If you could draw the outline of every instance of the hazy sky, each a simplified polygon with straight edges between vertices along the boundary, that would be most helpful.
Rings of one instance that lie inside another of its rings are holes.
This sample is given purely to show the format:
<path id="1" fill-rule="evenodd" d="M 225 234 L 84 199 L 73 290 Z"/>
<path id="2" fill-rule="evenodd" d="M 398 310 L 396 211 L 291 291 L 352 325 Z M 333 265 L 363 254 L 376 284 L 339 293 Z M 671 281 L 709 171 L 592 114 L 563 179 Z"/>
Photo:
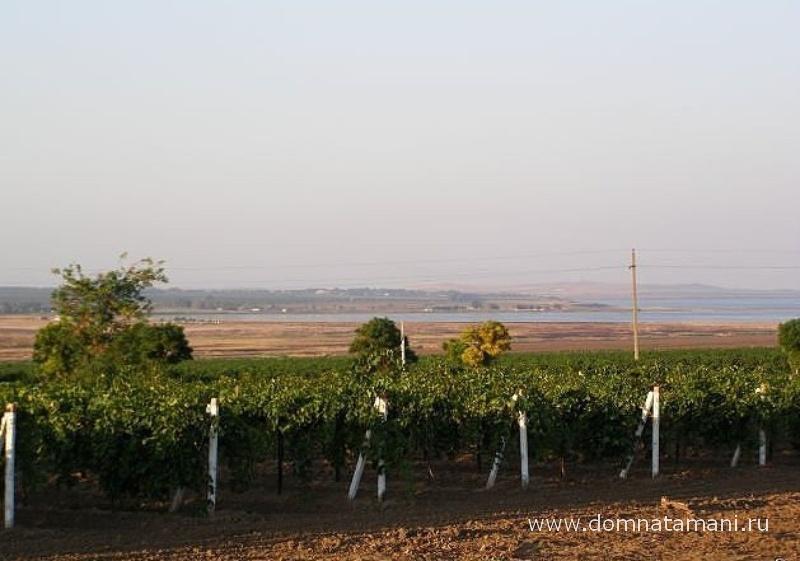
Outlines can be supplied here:
<path id="1" fill-rule="evenodd" d="M 704 282 L 743 287 L 800 287 L 800 2 L 792 1 L 406 1 L 66 1 L 6 0 L 0 3 L 0 257 L 0 284 L 49 284 L 49 268 L 76 260 L 90 267 L 113 267 L 120 252 L 166 259 L 174 285 L 264 287 L 451 284 L 514 284 L 584 280 L 627 282 L 628 248 L 641 247 L 642 282 Z"/>

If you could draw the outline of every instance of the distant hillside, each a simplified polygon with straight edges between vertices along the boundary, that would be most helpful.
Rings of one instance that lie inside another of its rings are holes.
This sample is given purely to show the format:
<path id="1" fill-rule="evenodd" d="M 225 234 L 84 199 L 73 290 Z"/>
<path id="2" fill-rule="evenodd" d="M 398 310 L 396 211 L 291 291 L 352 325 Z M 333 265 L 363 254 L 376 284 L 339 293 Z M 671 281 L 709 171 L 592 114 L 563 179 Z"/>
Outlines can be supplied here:
<path id="1" fill-rule="evenodd" d="M 286 290 L 231 289 L 153 289 L 147 293 L 154 303 L 155 311 L 173 314 L 215 312 L 241 312 L 271 314 L 322 313 L 481 312 L 595 310 L 627 307 L 631 288 L 626 285 L 595 283 L 565 283 L 520 286 L 504 291 L 482 292 L 475 290 L 437 289 L 317 288 Z M 751 303 L 760 299 L 784 299 L 800 301 L 800 291 L 778 290 L 737 290 L 698 284 L 685 285 L 640 285 L 640 301 L 644 307 L 655 301 L 657 306 L 678 307 L 693 300 L 727 299 Z M 16 287 L 0 287 L 0 314 L 45 314 L 50 312 L 50 288 Z"/>
<path id="2" fill-rule="evenodd" d="M 367 288 L 341 289 L 316 288 L 296 290 L 251 290 L 239 289 L 211 290 L 170 288 L 149 290 L 146 294 L 152 299 L 156 312 L 211 312 L 300 313 L 408 312 L 506 311 L 515 310 L 559 310 L 581 305 L 561 298 L 547 297 L 540 298 L 530 294 L 461 292 L 453 290 L 428 291 L 418 290 Z M 48 313 L 50 309 L 50 295 L 53 289 L 21 287 L 0 287 L 0 313 Z"/>
<path id="3" fill-rule="evenodd" d="M 666 285 L 652 284 L 639 284 L 639 293 L 642 298 L 679 299 L 706 298 L 734 298 L 738 297 L 752 299 L 761 297 L 766 298 L 800 298 L 800 290 L 770 289 L 736 289 L 703 284 L 670 284 Z M 623 283 L 575 282 L 569 283 L 529 284 L 509 287 L 508 290 L 517 293 L 535 294 L 546 297 L 562 298 L 567 300 L 586 301 L 625 298 L 630 296 L 631 288 L 630 284 Z"/>
<path id="4" fill-rule="evenodd" d="M 50 310 L 50 298 L 53 288 L 17 287 L 0 287 L 0 314 L 35 314 L 48 313 Z"/>

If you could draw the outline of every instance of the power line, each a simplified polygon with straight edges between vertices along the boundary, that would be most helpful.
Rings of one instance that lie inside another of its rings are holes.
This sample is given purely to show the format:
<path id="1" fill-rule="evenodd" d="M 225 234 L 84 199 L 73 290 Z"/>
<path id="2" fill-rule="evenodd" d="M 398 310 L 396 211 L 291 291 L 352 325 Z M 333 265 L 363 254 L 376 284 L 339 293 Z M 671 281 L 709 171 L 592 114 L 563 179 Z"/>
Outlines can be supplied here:
<path id="1" fill-rule="evenodd" d="M 495 262 L 540 257 L 555 257 L 588 255 L 621 254 L 628 250 L 614 249 L 596 249 L 590 250 L 532 252 L 498 256 L 482 256 L 394 260 L 378 260 L 326 263 L 307 263 L 275 266 L 265 265 L 168 266 L 168 272 L 256 271 L 306 269 L 338 269 L 351 267 L 406 266 L 430 264 L 475 263 Z M 496 277 L 509 276 L 588 272 L 623 269 L 627 266 L 621 262 L 615 265 L 611 264 L 587 267 L 547 268 L 537 269 L 519 269 L 515 271 L 501 271 L 477 268 L 459 272 L 453 271 L 441 273 L 427 272 L 402 274 L 377 278 L 370 276 L 370 282 L 393 280 L 438 280 L 443 276 L 460 276 L 491 275 Z M 679 270 L 736 270 L 789 271 L 800 270 L 800 265 L 767 264 L 763 265 L 751 265 L 663 264 L 646 262 L 637 266 L 646 269 Z M 750 253 L 794 254 L 799 252 L 784 250 L 722 249 L 669 249 L 660 248 L 640 250 L 640 253 L 677 253 L 692 254 L 715 253 L 721 254 Z M 307 278 L 285 278 L 268 280 L 240 280 L 235 282 L 244 283 L 285 282 L 304 282 Z M 49 271 L 50 267 L 5 267 L 5 271 Z M 101 268 L 83 268 L 86 273 L 94 274 L 106 270 Z M 336 280 L 345 281 L 361 280 L 359 277 L 340 278 Z"/>
<path id="2" fill-rule="evenodd" d="M 743 253 L 760 254 L 800 255 L 800 249 L 796 250 L 783 250 L 767 249 L 745 248 L 730 248 L 684 249 L 652 248 L 636 249 L 640 252 L 653 253 L 675 253 L 698 254 L 738 254 Z"/>
<path id="3" fill-rule="evenodd" d="M 653 265 L 646 265 L 640 267 L 651 269 L 669 269 L 692 270 L 800 270 L 800 266 L 784 266 L 762 265 L 755 266 L 739 265 Z"/>
<path id="4" fill-rule="evenodd" d="M 600 250 L 556 251 L 525 253 L 500 256 L 480 256 L 393 260 L 375 260 L 350 262 L 342 261 L 327 263 L 308 263 L 288 265 L 282 265 L 281 269 L 292 268 L 346 267 L 365 266 L 405 265 L 452 263 L 466 262 L 515 260 L 535 257 L 591 255 L 614 253 L 622 251 L 617 249 Z M 169 267 L 170 270 L 192 271 L 221 270 L 259 270 L 275 268 L 268 265 L 232 265 L 230 266 L 198 267 Z"/>
<path id="5" fill-rule="evenodd" d="M 431 281 L 442 281 L 443 277 L 450 278 L 459 277 L 457 278 L 483 276 L 491 276 L 495 278 L 526 276 L 527 275 L 589 272 L 607 270 L 623 270 L 625 266 L 609 266 L 555 269 L 518 270 L 511 272 L 502 272 L 490 270 L 477 270 L 443 273 L 424 273 L 418 276 L 412 273 L 403 275 L 374 277 L 346 277 L 336 276 L 335 282 L 362 282 L 366 284 L 378 282 L 393 282 L 414 281 L 418 282 Z M 236 284 L 263 284 L 281 282 L 300 282 L 309 281 L 308 277 L 301 278 L 284 278 L 236 280 Z M 328 280 L 316 280 L 313 282 L 331 282 Z"/>

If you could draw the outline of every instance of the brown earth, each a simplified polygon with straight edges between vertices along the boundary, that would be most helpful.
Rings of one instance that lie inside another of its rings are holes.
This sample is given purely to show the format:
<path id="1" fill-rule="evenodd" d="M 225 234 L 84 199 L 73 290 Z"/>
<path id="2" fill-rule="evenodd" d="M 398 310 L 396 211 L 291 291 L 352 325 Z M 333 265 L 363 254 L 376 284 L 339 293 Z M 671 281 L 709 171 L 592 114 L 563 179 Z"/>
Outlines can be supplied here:
<path id="1" fill-rule="evenodd" d="M 198 356 L 241 356 L 274 355 L 310 356 L 345 353 L 357 324 L 341 322 L 240 322 L 232 320 L 220 323 L 186 323 L 186 332 Z M 640 327 L 642 349 L 768 346 L 776 345 L 776 324 L 758 323 L 699 323 L 644 323 Z M 514 339 L 513 349 L 517 351 L 604 349 L 631 349 L 631 329 L 629 325 L 616 323 L 577 323 L 513 323 L 507 324 Z M 47 320 L 32 316 L 0 316 L 0 360 L 13 360 L 29 358 L 35 333 Z M 435 323 L 409 322 L 404 326 L 414 348 L 424 353 L 439 352 L 443 341 L 456 335 L 464 328 L 464 323 Z"/>
<path id="2" fill-rule="evenodd" d="M 468 459 L 434 463 L 432 480 L 423 464 L 414 466 L 411 474 L 389 476 L 389 498 L 382 506 L 374 499 L 375 475 L 368 470 L 358 498 L 350 505 L 345 498 L 347 480 L 335 483 L 329 475 L 308 486 L 287 477 L 284 495 L 276 495 L 271 473 L 247 493 L 234 494 L 223 485 L 217 514 L 210 518 L 200 514 L 204 503 L 194 496 L 179 514 L 166 514 L 163 510 L 110 512 L 102 500 L 77 490 L 53 490 L 34 496 L 18 512 L 18 528 L 0 533 L 0 559 L 50 559 L 54 561 L 120 560 L 313 560 L 317 561 L 418 560 L 549 560 L 553 559 L 640 560 L 701 560 L 800 559 L 800 459 L 791 455 L 777 455 L 773 466 L 757 469 L 750 460 L 737 469 L 725 468 L 726 458 L 682 460 L 680 467 L 669 464 L 659 479 L 650 480 L 643 459 L 627 481 L 618 480 L 613 464 L 573 467 L 567 480 L 556 478 L 557 465 L 536 464 L 530 489 L 522 491 L 511 466 L 504 466 L 498 485 L 491 492 L 481 489 L 486 474 Z M 769 519 L 768 531 L 734 532 L 532 531 L 528 518 L 581 518 L 586 525 L 596 515 L 606 518 L 670 518 L 738 519 L 741 527 L 752 518 Z"/>

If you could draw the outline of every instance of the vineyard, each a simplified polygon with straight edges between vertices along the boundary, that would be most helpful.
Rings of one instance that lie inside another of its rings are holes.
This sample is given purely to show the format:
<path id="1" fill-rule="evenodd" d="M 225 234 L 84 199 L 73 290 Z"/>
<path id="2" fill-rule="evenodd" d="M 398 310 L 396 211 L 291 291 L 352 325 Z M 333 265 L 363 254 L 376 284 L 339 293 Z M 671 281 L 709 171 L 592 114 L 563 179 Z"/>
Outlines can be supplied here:
<path id="1" fill-rule="evenodd" d="M 622 461 L 631 448 L 644 397 L 653 384 L 661 386 L 661 450 L 670 456 L 698 450 L 728 454 L 738 445 L 753 451 L 759 429 L 766 430 L 771 446 L 791 447 L 800 432 L 800 384 L 778 349 L 649 352 L 637 363 L 623 353 L 568 353 L 507 356 L 487 368 L 458 367 L 438 357 L 426 357 L 405 369 L 398 365 L 375 372 L 366 365 L 347 359 L 257 359 L 190 361 L 171 367 L 119 373 L 111 379 L 71 380 L 39 380 L 28 365 L 16 365 L 0 386 L 0 399 L 18 404 L 17 464 L 24 490 L 49 484 L 91 480 L 111 499 L 165 500 L 179 487 L 203 493 L 207 483 L 208 401 L 219 398 L 220 463 L 228 486 L 242 491 L 264 472 L 257 467 L 280 458 L 277 477 L 285 470 L 309 483 L 323 463 L 333 479 L 342 480 L 342 493 L 359 452 L 364 450 L 370 462 L 385 461 L 389 477 L 399 479 L 420 463 L 472 456 L 477 469 L 487 469 L 501 440 L 510 436 L 519 410 L 527 414 L 532 461 L 561 460 L 565 466 L 601 459 Z M 376 395 L 385 396 L 391 406 L 385 423 L 372 405 Z M 515 442 L 512 438 L 505 454 L 513 459 Z M 365 451 L 364 435 L 368 428 L 373 433 Z"/>

